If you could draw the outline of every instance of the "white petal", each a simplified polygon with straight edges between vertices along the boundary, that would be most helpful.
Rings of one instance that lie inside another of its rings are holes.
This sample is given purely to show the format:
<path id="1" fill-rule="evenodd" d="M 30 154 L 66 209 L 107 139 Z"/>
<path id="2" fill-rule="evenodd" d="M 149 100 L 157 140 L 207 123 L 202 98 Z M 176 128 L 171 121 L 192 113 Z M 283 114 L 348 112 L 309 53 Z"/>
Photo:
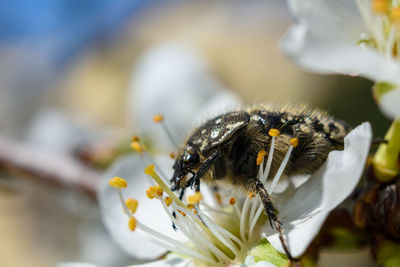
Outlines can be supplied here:
<path id="1" fill-rule="evenodd" d="M 396 118 L 394 117 L 400 118 L 400 88 L 396 88 L 398 89 L 392 90 L 382 95 L 379 101 L 379 105 L 381 110 L 387 117 L 392 118 Z"/>
<path id="2" fill-rule="evenodd" d="M 194 267 L 194 266 L 190 261 L 189 259 L 184 259 L 175 255 L 172 255 L 167 257 L 167 258 L 168 259 L 156 261 L 144 264 L 127 266 L 128 267 Z"/>
<path id="3" fill-rule="evenodd" d="M 160 148 L 171 150 L 172 149 L 164 133 L 153 122 L 152 117 L 159 113 L 163 114 L 169 127 L 177 142 L 180 143 L 183 139 L 189 127 L 203 106 L 212 101 L 213 97 L 224 91 L 222 85 L 209 73 L 208 68 L 202 57 L 193 48 L 183 44 L 173 43 L 166 43 L 155 47 L 145 54 L 134 73 L 129 99 L 130 114 L 134 119 L 139 130 L 148 134 L 152 137 L 156 145 Z"/>
<path id="4" fill-rule="evenodd" d="M 306 1 L 296 0 L 288 0 L 288 3 L 290 10 L 300 23 L 304 23 L 311 27 L 316 32 L 325 36 L 339 38 L 340 42 L 345 42 L 349 39 L 356 39 L 360 37 L 360 32 L 367 31 L 360 13 L 358 12 L 358 8 L 355 1 L 341 0 L 332 1 L 326 0 L 310 0 Z M 335 36 L 333 36 L 331 32 L 326 31 L 328 26 L 330 31 L 333 28 Z M 333 40 L 338 41 L 337 39 L 330 39 Z"/>
<path id="5" fill-rule="evenodd" d="M 145 164 L 139 155 L 136 154 L 124 157 L 116 161 L 104 174 L 98 196 L 103 219 L 108 230 L 118 245 L 125 251 L 137 259 L 155 259 L 167 251 L 147 241 L 143 236 L 136 232 L 131 232 L 128 228 L 128 218 L 122 211 L 122 207 L 116 189 L 112 188 L 108 185 L 108 180 L 115 176 L 120 176 L 127 180 L 129 186 L 123 192 L 125 198 L 131 197 L 139 200 L 139 205 L 135 217 L 142 223 L 158 231 L 175 239 L 182 239 L 180 232 L 176 232 L 172 229 L 171 222 L 167 215 L 164 211 L 160 202 L 155 199 L 151 200 L 146 197 L 145 191 L 150 184 L 149 179 L 144 173 Z M 160 157 L 156 159 L 159 167 L 163 169 L 163 173 L 168 175 L 167 179 L 172 176 L 172 160 L 167 157 Z"/>
<path id="6" fill-rule="evenodd" d="M 281 42 L 281 48 L 290 58 L 298 64 L 314 72 L 327 73 L 340 73 L 358 75 L 368 78 L 375 81 L 400 82 L 400 66 L 393 59 L 386 59 L 376 51 L 356 44 L 360 38 L 361 34 L 366 32 L 363 26 L 363 22 L 356 6 L 355 1 L 339 0 L 335 1 L 325 0 L 313 0 L 309 1 L 295 0 L 290 0 L 289 4 L 294 14 L 298 19 L 299 23 L 291 27 L 286 34 Z"/>
<path id="7" fill-rule="evenodd" d="M 101 218 L 100 210 L 96 209 L 95 212 L 87 213 L 87 217 L 85 221 L 80 224 L 78 231 L 79 241 L 79 246 L 75 249 L 79 249 L 79 258 L 81 261 L 88 262 L 102 266 L 121 266 L 132 262 L 132 258 L 121 249 L 112 239 Z"/>
<path id="8" fill-rule="evenodd" d="M 345 147 L 343 151 L 333 151 L 329 154 L 328 158 L 321 168 L 314 173 L 309 180 L 298 188 L 292 198 L 287 201 L 279 212 L 279 217 L 283 224 L 283 228 L 290 251 L 294 257 L 300 256 L 305 250 L 318 232 L 330 210 L 334 208 L 339 204 L 353 191 L 359 180 L 364 169 L 366 159 L 368 154 L 372 136 L 371 127 L 369 123 L 364 123 L 348 134 L 345 140 Z M 278 250 L 283 252 L 282 247 L 277 234 L 269 228 L 267 231 L 267 240 Z"/>

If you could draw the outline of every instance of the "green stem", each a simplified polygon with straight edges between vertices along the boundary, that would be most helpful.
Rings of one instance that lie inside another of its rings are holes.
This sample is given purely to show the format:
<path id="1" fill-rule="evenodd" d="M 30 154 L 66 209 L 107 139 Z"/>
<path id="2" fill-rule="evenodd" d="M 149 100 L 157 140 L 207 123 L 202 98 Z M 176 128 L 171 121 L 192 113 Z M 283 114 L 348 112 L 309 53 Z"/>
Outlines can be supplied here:
<path id="1" fill-rule="evenodd" d="M 400 119 L 395 119 L 392 124 L 385 136 L 385 140 L 389 141 L 387 144 L 381 144 L 378 149 L 373 159 L 374 168 L 377 179 L 383 182 L 387 182 L 391 180 L 399 174 L 398 160 L 400 149 Z"/>

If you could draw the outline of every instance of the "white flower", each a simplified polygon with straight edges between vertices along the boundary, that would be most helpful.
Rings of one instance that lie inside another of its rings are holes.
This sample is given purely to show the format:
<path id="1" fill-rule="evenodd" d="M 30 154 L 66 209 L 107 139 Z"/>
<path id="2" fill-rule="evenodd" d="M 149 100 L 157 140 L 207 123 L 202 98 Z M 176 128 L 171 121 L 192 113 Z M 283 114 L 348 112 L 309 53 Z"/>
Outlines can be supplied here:
<path id="1" fill-rule="evenodd" d="M 400 2 L 396 0 L 306 0 L 287 0 L 293 14 L 297 17 L 298 23 L 290 28 L 281 43 L 283 51 L 298 64 L 312 71 L 323 73 L 340 73 L 352 75 L 359 75 L 369 79 L 379 84 L 386 84 L 385 90 L 375 90 L 375 94 L 382 110 L 388 117 L 395 117 L 400 115 L 400 62 Z"/>
<path id="2" fill-rule="evenodd" d="M 104 178 L 103 192 L 100 196 L 100 204 L 107 224 L 117 242 L 121 244 L 124 249 L 136 258 L 143 258 L 150 255 L 155 258 L 168 251 L 187 256 L 192 263 L 200 263 L 212 266 L 223 265 L 227 263 L 241 264 L 245 261 L 249 251 L 260 241 L 260 235 L 258 222 L 263 209 L 259 200 L 255 195 L 240 194 L 227 190 L 215 194 L 210 192 L 205 184 L 202 185 L 202 192 L 189 195 L 187 201 L 180 201 L 177 195 L 169 190 L 170 185 L 165 181 L 165 177 L 159 177 L 152 164 L 146 168 L 146 173 L 154 178 L 155 183 L 145 177 L 142 167 L 137 166 L 140 155 L 133 155 L 126 158 L 113 169 L 106 173 L 104 177 L 121 176 L 127 178 L 129 186 L 120 191 L 120 195 L 106 184 L 109 179 Z M 137 210 L 130 212 L 121 194 L 136 197 L 138 205 Z M 150 244 L 156 244 L 160 247 L 156 251 Z M 177 226 L 178 232 L 173 230 L 172 221 Z M 128 224 L 133 223 L 130 228 L 135 232 L 129 231 Z M 120 178 L 114 178 L 117 186 Z M 121 203 L 125 210 L 125 214 L 121 211 Z M 164 158 L 159 157 L 158 162 Z"/>
<path id="3" fill-rule="evenodd" d="M 279 214 L 288 243 L 289 248 L 294 257 L 300 256 L 306 249 L 318 232 L 329 212 L 342 202 L 354 189 L 358 182 L 364 169 L 372 137 L 371 127 L 369 123 L 363 123 L 347 135 L 345 139 L 345 147 L 343 151 L 332 151 L 329 155 L 325 163 L 306 182 L 296 189 L 293 195 L 286 198 L 284 202 L 280 204 Z M 267 229 L 266 234 L 267 238 L 276 249 L 283 251 L 277 234 L 272 229 Z"/>
<path id="4" fill-rule="evenodd" d="M 255 249 L 260 247 L 261 235 L 264 231 L 267 238 L 276 249 L 281 250 L 281 244 L 276 241 L 276 232 L 269 229 L 260 200 L 256 197 L 249 198 L 245 192 L 226 189 L 216 194 L 203 185 L 201 192 L 202 201 L 198 201 L 200 197 L 192 192 L 187 192 L 191 199 L 180 201 L 174 193 L 170 191 L 168 181 L 172 174 L 173 161 L 165 156 L 158 156 L 153 159 L 148 152 L 120 158 L 105 174 L 99 192 L 99 202 L 105 224 L 116 242 L 135 259 L 147 260 L 160 258 L 169 251 L 175 252 L 162 260 L 149 263 L 143 266 L 188 266 L 199 263 L 213 266 L 226 264 L 246 266 L 271 266 L 271 264 L 258 256 Z M 272 181 L 265 181 L 268 173 L 268 162 L 265 168 L 260 167 L 259 177 L 273 193 L 272 196 L 280 212 L 279 216 L 283 223 L 283 230 L 292 253 L 296 256 L 301 255 L 318 231 L 329 211 L 338 205 L 353 189 L 360 177 L 369 147 L 371 132 L 369 124 L 364 124 L 352 132 L 346 139 L 345 150 L 331 153 L 327 162 L 308 180 L 299 187 L 299 191 L 293 189 L 299 186 L 286 181 L 278 183 L 281 173 Z M 159 132 L 145 125 L 151 122 L 151 117 L 157 113 L 167 114 L 167 125 L 171 120 L 178 125 L 167 129 L 177 129 L 181 134 L 193 124 L 193 118 L 197 116 L 202 117 L 216 108 L 224 110 L 231 103 L 239 103 L 236 97 L 232 97 L 227 102 L 224 91 L 216 88 L 212 89 L 214 93 L 200 104 L 196 104 L 200 96 L 197 87 L 189 83 L 184 86 L 178 86 L 172 66 L 160 69 L 173 72 L 159 77 L 171 77 L 171 86 L 175 89 L 168 91 L 162 86 L 145 86 L 153 84 L 150 73 L 148 82 L 142 83 L 143 88 L 152 88 L 151 93 L 147 90 L 140 91 L 135 99 L 136 113 L 150 115 L 138 123 L 149 132 L 153 132 L 154 138 L 159 138 Z M 125 183 L 113 185 L 121 188 L 117 190 L 109 186 L 108 182 L 111 177 L 124 177 L 130 186 L 123 188 Z M 170 58 L 171 46 L 155 51 L 165 56 L 158 56 L 154 59 Z M 189 115 L 187 120 L 179 120 L 174 117 L 183 113 Z M 155 164 L 155 169 L 147 168 L 147 172 L 153 179 L 144 173 L 144 167 L 150 164 Z M 179 114 L 170 113 L 174 108 L 181 105 Z M 288 196 L 297 199 L 299 203 L 291 204 Z M 283 255 L 276 254 L 281 261 L 288 262 Z M 135 198 L 126 204 L 124 197 Z M 172 226 L 172 220 L 179 230 L 175 231 Z M 159 145 L 165 149 L 166 140 Z M 282 164 L 282 172 L 286 164 L 287 158 Z M 342 164 L 344 158 L 348 160 L 348 164 Z M 335 177 L 339 172 L 343 180 Z M 177 52 L 176 48 L 172 47 L 172 54 Z M 174 102 L 174 107 L 165 105 Z M 132 203 L 135 209 L 128 209 Z M 183 68 L 175 68 L 178 73 Z M 272 159 L 274 153 L 269 153 Z"/>
<path id="5" fill-rule="evenodd" d="M 184 259 L 175 255 L 169 255 L 166 259 L 162 260 L 155 261 L 148 263 L 144 264 L 127 266 L 128 267 L 191 267 L 190 259 Z M 254 258 L 251 256 L 249 256 L 244 263 L 239 266 L 242 267 L 276 267 L 275 265 L 268 262 L 262 261 L 255 262 Z M 94 265 L 89 263 L 71 262 L 64 263 L 59 263 L 56 267 L 100 267 L 102 266 Z M 230 266 L 233 267 L 235 266 Z"/>
<path id="6" fill-rule="evenodd" d="M 222 198 L 207 193 L 206 187 L 202 185 L 202 202 L 198 197 L 191 200 L 194 205 L 188 209 L 188 203 L 179 201 L 174 193 L 170 192 L 166 181 L 172 174 L 162 166 L 173 166 L 165 157 L 159 157 L 157 172 L 150 166 L 146 171 L 160 187 L 154 187 L 154 182 L 146 178 L 143 172 L 143 161 L 147 161 L 146 157 L 135 155 L 120 160 L 105 174 L 99 198 L 106 225 L 117 242 L 127 252 L 136 258 L 156 258 L 168 251 L 172 251 L 179 255 L 185 255 L 187 260 L 179 259 L 179 262 L 199 263 L 216 265 L 249 263 L 248 253 L 260 240 L 260 235 L 264 230 L 265 236 L 277 250 L 283 251 L 277 233 L 264 223 L 263 208 L 257 196 L 252 198 L 230 191 L 221 191 Z M 345 139 L 345 150 L 331 152 L 322 167 L 292 193 L 284 191 L 285 197 L 277 199 L 280 219 L 283 223 L 283 231 L 293 257 L 300 256 L 305 250 L 318 232 L 327 215 L 352 192 L 362 173 L 368 152 L 372 134 L 369 123 L 365 123 L 352 131 Z M 118 189 L 120 195 L 106 184 L 112 176 L 120 176 L 125 178 L 129 185 L 125 190 Z M 128 211 L 121 194 L 138 199 L 139 205 L 135 213 Z M 265 169 L 260 167 L 259 179 L 265 183 L 269 168 L 267 163 Z M 279 173 L 268 187 L 270 191 L 276 192 L 273 188 L 280 177 Z M 167 258 L 160 266 L 173 266 Z M 153 183 L 147 194 L 154 200 L 146 198 L 144 191 Z M 171 221 L 179 228 L 178 232 L 173 231 Z M 160 246 L 157 250 L 148 240 Z M 124 213 L 118 203 L 122 203 L 125 208 Z M 131 228 L 134 232 L 127 230 L 130 223 Z M 171 199 L 172 203 L 166 202 L 166 198 Z M 156 173 L 163 173 L 163 179 Z M 284 161 L 281 166 L 286 167 Z M 172 216 L 174 211 L 176 219 Z"/>

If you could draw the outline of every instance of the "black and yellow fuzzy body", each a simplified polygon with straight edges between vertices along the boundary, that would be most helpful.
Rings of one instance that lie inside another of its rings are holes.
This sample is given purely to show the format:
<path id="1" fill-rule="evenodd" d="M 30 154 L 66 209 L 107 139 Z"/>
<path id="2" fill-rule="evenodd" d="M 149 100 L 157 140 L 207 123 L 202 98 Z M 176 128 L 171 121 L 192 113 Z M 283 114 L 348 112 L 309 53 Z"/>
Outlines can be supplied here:
<path id="1" fill-rule="evenodd" d="M 345 123 L 338 120 L 324 112 L 306 107 L 289 105 L 280 107 L 272 105 L 257 105 L 242 111 L 234 111 L 223 114 L 209 120 L 196 129 L 193 132 L 179 152 L 174 167 L 175 171 L 172 183 L 182 182 L 185 175 L 189 173 L 195 174 L 201 171 L 201 176 L 195 179 L 214 180 L 227 179 L 232 183 L 247 186 L 247 178 L 256 177 L 258 170 L 256 163 L 257 155 L 260 150 L 269 151 L 272 138 L 267 134 L 271 128 L 280 130 L 280 135 L 276 137 L 274 153 L 271 169 L 270 176 L 274 175 L 279 167 L 289 147 L 289 141 L 293 138 L 298 138 L 298 146 L 294 148 L 284 172 L 285 175 L 302 174 L 312 173 L 321 166 L 330 151 L 343 149 L 344 138 L 351 128 Z M 193 186 L 196 181 L 192 180 L 189 186 Z"/>
<path id="2" fill-rule="evenodd" d="M 327 157 L 328 153 L 333 150 L 342 150 L 344 146 L 344 138 L 350 129 L 348 125 L 323 112 L 311 109 L 305 106 L 295 106 L 257 105 L 241 111 L 234 111 L 223 114 L 209 120 L 196 129 L 194 131 L 179 151 L 174 166 L 174 173 L 171 181 L 173 190 L 181 190 L 180 196 L 181 200 L 187 187 L 200 191 L 200 179 L 207 181 L 215 182 L 220 180 L 258 194 L 273 228 L 277 230 L 283 247 L 289 259 L 294 260 L 286 244 L 276 210 L 269 194 L 264 185 L 257 177 L 258 170 L 257 161 L 258 154 L 261 150 L 270 151 L 272 139 L 269 133 L 271 129 L 279 133 L 275 138 L 271 169 L 269 176 L 275 175 L 290 147 L 290 140 L 295 139 L 299 143 L 293 149 L 283 173 L 288 176 L 296 174 L 308 174 L 313 172 L 321 166 Z"/>

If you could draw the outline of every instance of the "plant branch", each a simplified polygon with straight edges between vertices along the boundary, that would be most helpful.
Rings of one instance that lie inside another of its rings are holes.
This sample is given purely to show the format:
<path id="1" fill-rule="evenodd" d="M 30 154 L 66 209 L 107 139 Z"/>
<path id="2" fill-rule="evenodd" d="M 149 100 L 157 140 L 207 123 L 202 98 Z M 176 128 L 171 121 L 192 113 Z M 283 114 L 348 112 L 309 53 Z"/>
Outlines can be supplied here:
<path id="1" fill-rule="evenodd" d="M 100 181 L 100 173 L 88 167 L 76 159 L 72 155 L 47 151 L 25 144 L 16 142 L 3 136 L 0 136 L 0 170 L 12 174 L 16 173 L 21 174 L 16 176 L 26 176 L 50 184 L 65 187 L 77 188 L 87 193 L 95 198 L 97 186 Z"/>

